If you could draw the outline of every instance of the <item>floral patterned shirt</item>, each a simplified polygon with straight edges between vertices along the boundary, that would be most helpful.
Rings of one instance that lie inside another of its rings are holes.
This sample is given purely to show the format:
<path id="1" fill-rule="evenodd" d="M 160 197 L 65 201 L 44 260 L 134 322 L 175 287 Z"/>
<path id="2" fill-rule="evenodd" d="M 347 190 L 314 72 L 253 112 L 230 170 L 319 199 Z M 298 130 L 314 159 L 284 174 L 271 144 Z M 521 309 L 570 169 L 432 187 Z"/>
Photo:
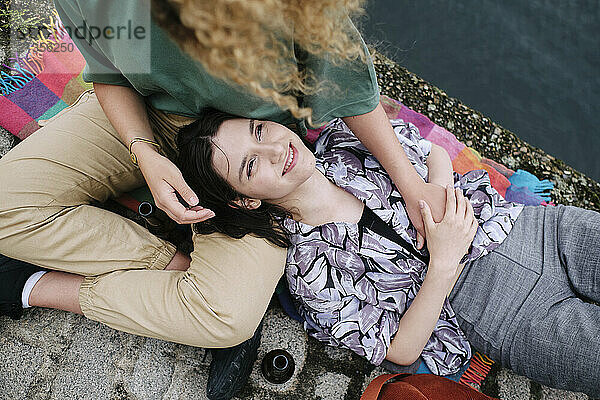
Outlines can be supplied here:
<path id="1" fill-rule="evenodd" d="M 416 231 L 409 221 L 403 198 L 383 168 L 340 119 L 335 119 L 328 125 L 316 143 L 317 168 L 330 180 L 359 199 L 414 248 L 413 252 L 363 226 L 345 222 L 334 222 L 314 227 L 288 218 L 283 223 L 291 242 L 287 256 L 286 276 L 291 294 L 305 323 L 304 327 L 310 335 L 330 345 L 347 347 L 378 366 L 385 358 L 391 341 L 397 333 L 400 319 L 413 301 L 425 278 L 427 266 L 422 257 L 415 257 L 415 251 L 427 257 L 427 250 L 416 250 Z M 480 224 L 471 248 L 463 261 L 475 260 L 493 250 L 504 240 L 522 209 L 521 205 L 507 202 L 492 188 L 486 170 L 477 170 L 461 175 L 454 173 L 455 183 L 471 201 L 477 219 Z M 441 375 L 454 374 L 471 356 L 470 346 L 459 326 L 450 304 L 446 298 L 438 321 L 422 353 L 422 357 L 432 372 Z M 431 142 L 422 138 L 414 125 L 393 119 L 392 125 L 410 160 L 422 178 L 427 179 L 428 171 L 425 162 L 431 150 Z"/>

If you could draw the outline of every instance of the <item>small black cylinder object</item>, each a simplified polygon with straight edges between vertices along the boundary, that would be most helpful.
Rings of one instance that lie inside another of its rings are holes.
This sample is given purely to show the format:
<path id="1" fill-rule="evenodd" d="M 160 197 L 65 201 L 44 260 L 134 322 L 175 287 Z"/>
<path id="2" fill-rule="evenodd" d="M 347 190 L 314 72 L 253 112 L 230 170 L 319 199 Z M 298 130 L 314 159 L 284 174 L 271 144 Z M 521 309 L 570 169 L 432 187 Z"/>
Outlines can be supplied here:
<path id="1" fill-rule="evenodd" d="M 153 205 L 146 201 L 144 201 L 139 204 L 138 209 L 138 214 L 144 218 L 144 219 L 150 226 L 157 227 L 161 225 L 161 221 L 158 219 Z"/>
<path id="2" fill-rule="evenodd" d="M 262 373 L 266 380 L 275 384 L 282 384 L 289 380 L 292 376 L 295 369 L 295 365 L 293 357 L 286 351 L 282 349 L 277 349 L 271 351 L 265 355 L 262 361 Z"/>
<path id="3" fill-rule="evenodd" d="M 146 201 L 144 201 L 139 204 L 138 211 L 139 214 L 144 217 L 149 216 L 154 212 L 154 208 L 152 204 Z"/>

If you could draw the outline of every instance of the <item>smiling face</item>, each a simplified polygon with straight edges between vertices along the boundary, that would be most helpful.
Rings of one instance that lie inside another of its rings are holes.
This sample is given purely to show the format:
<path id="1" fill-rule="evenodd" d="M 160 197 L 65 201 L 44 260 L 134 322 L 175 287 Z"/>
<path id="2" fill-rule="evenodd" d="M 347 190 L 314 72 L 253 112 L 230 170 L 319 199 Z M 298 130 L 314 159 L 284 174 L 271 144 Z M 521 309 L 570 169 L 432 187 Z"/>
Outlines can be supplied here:
<path id="1" fill-rule="evenodd" d="M 311 177 L 315 170 L 315 158 L 311 151 L 305 146 L 297 135 L 284 126 L 274 122 L 243 119 L 234 119 L 223 122 L 213 140 L 215 147 L 213 154 L 213 165 L 217 172 L 237 191 L 251 198 L 277 203 L 284 201 L 299 187 Z"/>

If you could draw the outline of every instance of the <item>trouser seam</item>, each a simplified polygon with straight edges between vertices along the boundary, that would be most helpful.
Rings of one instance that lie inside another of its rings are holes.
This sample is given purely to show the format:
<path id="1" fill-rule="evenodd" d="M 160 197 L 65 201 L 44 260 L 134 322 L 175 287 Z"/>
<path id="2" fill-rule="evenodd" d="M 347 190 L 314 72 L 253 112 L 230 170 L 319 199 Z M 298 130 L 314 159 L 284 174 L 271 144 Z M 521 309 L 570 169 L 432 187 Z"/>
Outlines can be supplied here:
<path id="1" fill-rule="evenodd" d="M 525 269 L 541 277 L 542 274 L 540 272 L 533 270 L 520 262 L 519 262 L 515 260 L 509 256 L 503 253 L 501 249 L 497 249 L 493 251 L 495 254 L 504 258 L 524 269 Z"/>
<path id="2" fill-rule="evenodd" d="M 172 244 L 166 241 L 167 244 L 162 248 L 158 248 L 153 257 L 153 259 L 148 265 L 146 269 L 151 270 L 157 269 L 164 270 L 175 255 L 176 251 L 176 247 Z M 161 268 L 157 268 L 155 264 L 159 263 L 162 258 L 169 259 Z M 172 254 L 168 250 L 173 250 Z"/>
<path id="3" fill-rule="evenodd" d="M 98 277 L 96 276 L 88 276 L 90 277 L 85 277 L 80 286 L 79 291 L 79 297 L 80 307 L 84 316 L 89 319 L 96 320 L 93 310 L 93 305 L 91 293 L 91 289 L 95 284 Z"/>

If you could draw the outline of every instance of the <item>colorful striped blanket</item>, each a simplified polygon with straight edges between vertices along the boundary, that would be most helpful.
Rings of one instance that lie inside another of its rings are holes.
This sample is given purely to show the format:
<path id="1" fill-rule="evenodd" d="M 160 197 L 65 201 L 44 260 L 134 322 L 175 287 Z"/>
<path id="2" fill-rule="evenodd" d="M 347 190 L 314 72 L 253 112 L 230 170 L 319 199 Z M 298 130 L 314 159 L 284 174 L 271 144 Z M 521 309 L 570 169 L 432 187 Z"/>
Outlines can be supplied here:
<path id="1" fill-rule="evenodd" d="M 46 28 L 52 33 L 50 37 L 41 36 L 31 45 L 27 54 L 23 57 L 17 55 L 9 60 L 12 65 L 3 65 L 14 73 L 8 74 L 3 71 L 0 75 L 0 125 L 20 139 L 24 139 L 40 128 L 38 121 L 48 119 L 73 103 L 84 90 L 91 88 L 91 84 L 84 82 L 81 77 L 85 61 L 55 14 Z"/>

